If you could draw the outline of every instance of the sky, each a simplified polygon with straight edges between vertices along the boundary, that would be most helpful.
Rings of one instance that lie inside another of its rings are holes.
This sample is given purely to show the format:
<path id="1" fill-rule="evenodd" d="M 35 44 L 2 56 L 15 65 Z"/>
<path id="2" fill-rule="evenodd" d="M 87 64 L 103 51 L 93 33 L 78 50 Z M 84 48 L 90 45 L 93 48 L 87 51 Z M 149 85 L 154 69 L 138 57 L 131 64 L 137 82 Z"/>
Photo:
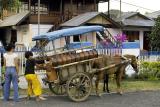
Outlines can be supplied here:
<path id="1" fill-rule="evenodd" d="M 122 11 L 126 12 L 131 11 L 135 11 L 139 12 L 143 14 L 146 12 L 151 12 L 160 10 L 160 0 L 121 0 L 122 2 L 121 7 Z M 110 9 L 120 9 L 120 0 L 110 0 Z M 107 4 L 109 3 L 99 3 L 99 12 L 105 12 L 108 10 L 108 6 Z M 140 7 L 138 7 L 126 4 L 127 3 L 135 5 L 140 6 Z M 141 7 L 145 7 L 144 8 L 139 8 Z M 143 9 L 146 8 L 148 9 Z"/>

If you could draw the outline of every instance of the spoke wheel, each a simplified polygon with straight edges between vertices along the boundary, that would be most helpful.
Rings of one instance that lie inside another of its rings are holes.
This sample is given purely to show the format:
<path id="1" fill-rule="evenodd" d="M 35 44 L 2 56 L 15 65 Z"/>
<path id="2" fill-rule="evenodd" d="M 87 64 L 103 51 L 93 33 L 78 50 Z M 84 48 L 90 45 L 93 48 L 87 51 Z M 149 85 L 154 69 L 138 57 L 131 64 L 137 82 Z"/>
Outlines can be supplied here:
<path id="1" fill-rule="evenodd" d="M 87 74 L 83 73 L 77 73 L 70 77 L 69 80 L 67 82 L 67 93 L 70 99 L 77 102 L 86 100 L 90 94 L 91 93 L 92 85 L 91 80 Z"/>
<path id="2" fill-rule="evenodd" d="M 64 95 L 66 92 L 65 86 L 62 84 L 63 85 L 50 83 L 48 84 L 49 86 L 50 91 L 54 93 L 56 95 Z"/>

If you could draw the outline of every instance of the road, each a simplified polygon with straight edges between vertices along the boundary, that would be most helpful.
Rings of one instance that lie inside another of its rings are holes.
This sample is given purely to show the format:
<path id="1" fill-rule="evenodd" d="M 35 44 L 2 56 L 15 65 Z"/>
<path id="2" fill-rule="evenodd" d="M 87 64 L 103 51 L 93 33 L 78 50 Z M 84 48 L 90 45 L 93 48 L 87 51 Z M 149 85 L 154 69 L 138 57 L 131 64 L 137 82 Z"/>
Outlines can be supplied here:
<path id="1" fill-rule="evenodd" d="M 110 94 L 104 94 L 100 97 L 92 95 L 86 101 L 78 103 L 70 101 L 67 96 L 52 96 L 48 97 L 46 101 L 36 102 L 34 98 L 28 101 L 29 100 L 23 99 L 25 98 L 20 99 L 20 102 L 18 102 L 14 103 L 13 101 L 5 102 L 4 103 L 1 99 L 0 102 L 0 107 L 160 107 L 160 91 L 143 91 L 139 92 L 133 92 L 125 93 L 122 95 L 114 94 L 116 93 Z"/>

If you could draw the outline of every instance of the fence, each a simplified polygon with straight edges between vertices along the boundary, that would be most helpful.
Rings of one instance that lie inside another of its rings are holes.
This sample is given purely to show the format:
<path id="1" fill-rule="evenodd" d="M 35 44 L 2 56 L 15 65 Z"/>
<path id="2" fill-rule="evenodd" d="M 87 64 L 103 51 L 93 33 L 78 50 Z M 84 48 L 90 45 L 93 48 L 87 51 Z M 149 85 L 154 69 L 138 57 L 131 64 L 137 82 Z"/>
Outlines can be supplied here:
<path id="1" fill-rule="evenodd" d="M 151 51 L 147 52 L 141 52 L 140 55 L 139 59 L 142 61 L 154 62 L 155 61 L 160 61 L 160 52 L 156 51 Z"/>
<path id="2" fill-rule="evenodd" d="M 17 47 L 15 52 L 18 54 L 19 62 L 19 70 L 20 68 L 19 76 L 21 77 L 20 84 L 19 83 L 20 88 L 26 88 L 27 85 L 23 76 L 24 74 L 25 68 L 24 64 L 25 66 L 25 60 L 24 53 L 32 48 L 30 47 L 26 48 L 22 47 L 18 48 Z M 144 61 L 156 61 L 160 60 L 160 52 L 145 52 L 145 53 L 143 52 L 142 54 L 142 51 L 139 57 L 139 60 Z M 103 54 L 111 56 L 118 55 L 123 55 L 123 53 L 122 49 L 118 48 L 114 48 L 102 49 L 98 48 L 95 50 L 97 50 L 99 54 Z M 39 76 L 40 81 L 42 77 L 43 78 L 45 72 L 44 70 L 40 70 L 35 72 L 39 75 Z M 2 67 L 0 62 L 0 84 L 1 82 L 1 78 L 2 74 L 1 69 Z M 52 48 L 48 48 L 48 50 L 46 49 L 47 51 L 45 52 L 52 54 L 52 51 L 54 50 L 49 50 Z M 39 54 L 39 51 L 35 51 L 33 52 L 34 54 L 35 55 Z M 0 60 L 2 63 L 2 53 L 0 53 Z M 43 85 L 43 87 L 47 87 L 45 86 Z M 41 82 L 42 84 L 42 81 Z"/>
<path id="3" fill-rule="evenodd" d="M 97 49 L 98 53 L 99 54 L 103 54 L 111 56 L 120 55 L 122 55 L 122 49 L 118 48 L 113 48 L 109 49 Z"/>
<path id="4" fill-rule="evenodd" d="M 32 48 L 32 47 L 25 48 L 23 47 L 17 47 L 15 52 L 18 54 L 19 62 L 19 71 L 20 69 L 19 75 L 22 76 L 24 75 L 25 65 L 24 67 L 25 63 L 25 60 L 24 53 Z M 155 52 L 151 51 L 153 52 L 141 52 L 139 58 L 139 60 L 144 61 L 159 61 L 160 59 L 160 52 Z M 95 50 L 97 50 L 99 54 L 103 54 L 111 56 L 118 55 L 122 55 L 124 54 L 121 48 L 112 48 L 104 49 L 98 48 Z M 49 50 L 52 48 L 48 48 L 47 50 L 46 48 L 46 52 L 52 54 L 52 51 L 54 50 Z M 42 69 L 41 71 L 37 71 L 38 74 L 41 75 L 39 74 L 44 74 L 44 72 Z M 36 55 L 40 52 L 38 51 L 35 51 L 33 52 L 35 56 Z M 0 62 L 0 77 L 2 76 L 1 71 L 1 69 L 2 67 Z M 2 53 L 0 53 L 0 60 L 2 63 Z"/>
<path id="5" fill-rule="evenodd" d="M 15 53 L 18 55 L 19 63 L 19 76 L 22 77 L 23 77 L 25 69 L 25 65 L 24 67 L 25 64 L 25 60 L 26 61 L 24 56 L 25 52 L 31 49 L 31 47 L 26 48 L 22 47 L 17 48 L 15 49 Z M 97 49 L 97 50 L 99 54 L 103 54 L 111 56 L 116 55 L 121 55 L 122 53 L 121 49 L 115 48 L 111 49 Z M 43 70 L 36 71 L 37 74 L 43 76 L 45 72 L 44 70 Z M 49 50 L 51 48 L 48 48 L 48 50 L 46 48 L 47 51 L 46 52 L 50 54 L 51 54 L 53 50 Z M 2 67 L 0 62 L 0 78 L 2 75 L 2 71 L 1 73 Z M 0 60 L 2 63 L 2 59 L 3 53 L 0 53 Z M 33 52 L 35 56 L 39 53 L 39 51 L 35 51 Z M 1 77 L 0 79 L 0 84 L 1 82 Z M 26 83 L 22 82 L 25 83 L 23 85 Z"/>

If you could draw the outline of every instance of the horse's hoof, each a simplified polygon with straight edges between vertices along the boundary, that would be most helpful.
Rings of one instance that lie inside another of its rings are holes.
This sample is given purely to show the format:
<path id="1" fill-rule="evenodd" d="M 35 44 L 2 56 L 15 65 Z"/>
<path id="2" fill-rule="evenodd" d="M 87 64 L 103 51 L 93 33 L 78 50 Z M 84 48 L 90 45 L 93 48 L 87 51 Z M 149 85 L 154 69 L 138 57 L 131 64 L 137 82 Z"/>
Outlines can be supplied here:
<path id="1" fill-rule="evenodd" d="M 99 97 L 103 96 L 101 95 L 103 94 L 97 93 L 95 94 Z"/>
<path id="2" fill-rule="evenodd" d="M 118 93 L 121 95 L 124 93 L 122 92 Z"/>
<path id="3" fill-rule="evenodd" d="M 119 95 L 122 95 L 124 93 L 122 92 L 118 92 Z"/>
<path id="4" fill-rule="evenodd" d="M 96 95 L 99 97 L 101 97 L 103 95 L 99 93 L 99 94 Z"/>

